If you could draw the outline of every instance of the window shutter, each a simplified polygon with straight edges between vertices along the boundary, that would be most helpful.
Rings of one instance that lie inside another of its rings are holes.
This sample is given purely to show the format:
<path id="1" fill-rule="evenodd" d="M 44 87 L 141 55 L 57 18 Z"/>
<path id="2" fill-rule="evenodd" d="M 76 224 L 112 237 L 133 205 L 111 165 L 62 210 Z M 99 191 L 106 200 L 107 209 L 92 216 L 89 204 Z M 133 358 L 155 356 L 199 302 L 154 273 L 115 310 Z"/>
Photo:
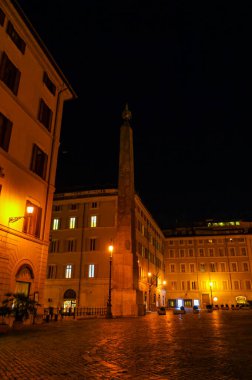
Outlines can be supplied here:
<path id="1" fill-rule="evenodd" d="M 88 274 L 89 266 L 90 265 L 86 264 L 84 266 L 84 278 L 88 278 Z"/>

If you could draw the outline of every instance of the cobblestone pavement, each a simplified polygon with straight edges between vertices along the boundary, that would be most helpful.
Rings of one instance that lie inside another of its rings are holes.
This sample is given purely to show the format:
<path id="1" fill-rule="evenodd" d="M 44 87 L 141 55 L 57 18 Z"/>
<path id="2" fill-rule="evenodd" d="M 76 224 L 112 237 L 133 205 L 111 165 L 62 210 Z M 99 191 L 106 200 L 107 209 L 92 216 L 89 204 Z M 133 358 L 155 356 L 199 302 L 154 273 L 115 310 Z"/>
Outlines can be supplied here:
<path id="1" fill-rule="evenodd" d="M 199 314 L 173 315 L 172 311 L 168 311 L 166 316 L 159 316 L 154 312 L 143 317 L 114 319 L 110 320 L 102 319 L 91 319 L 75 321 L 61 321 L 26 327 L 21 330 L 0 335 L 0 380 L 44 380 L 73 379 L 142 379 L 167 379 L 171 380 L 184 379 L 216 379 L 220 380 L 233 379 L 245 380 L 252 379 L 252 311 L 246 310 L 234 311 L 228 310 L 209 313 L 203 311 Z"/>

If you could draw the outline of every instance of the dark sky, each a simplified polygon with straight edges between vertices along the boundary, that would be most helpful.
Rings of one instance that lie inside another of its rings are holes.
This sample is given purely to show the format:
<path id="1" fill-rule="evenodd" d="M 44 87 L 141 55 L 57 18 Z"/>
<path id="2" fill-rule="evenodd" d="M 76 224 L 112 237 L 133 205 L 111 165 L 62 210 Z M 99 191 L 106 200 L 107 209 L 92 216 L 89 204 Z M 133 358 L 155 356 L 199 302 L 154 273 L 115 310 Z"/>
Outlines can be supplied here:
<path id="1" fill-rule="evenodd" d="M 57 178 L 57 189 L 74 186 L 95 187 L 102 185 L 117 186 L 119 135 L 122 109 L 127 101 L 132 112 L 132 125 L 134 136 L 135 176 L 136 189 L 143 201 L 163 229 L 173 223 L 181 223 L 208 218 L 252 218 L 251 139 L 250 135 L 251 119 L 251 96 L 250 21 L 245 2 L 154 1 L 120 0 L 115 1 L 91 0 L 60 1 L 55 0 L 18 1 L 79 96 L 77 100 L 66 104 L 64 110 Z"/>

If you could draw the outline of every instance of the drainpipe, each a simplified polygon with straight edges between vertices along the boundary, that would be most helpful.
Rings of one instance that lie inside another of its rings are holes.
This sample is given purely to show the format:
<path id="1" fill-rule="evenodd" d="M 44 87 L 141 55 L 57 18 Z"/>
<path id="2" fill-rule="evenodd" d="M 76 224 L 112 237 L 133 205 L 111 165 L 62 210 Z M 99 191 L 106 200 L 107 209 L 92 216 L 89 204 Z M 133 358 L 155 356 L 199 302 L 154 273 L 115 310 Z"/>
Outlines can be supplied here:
<path id="1" fill-rule="evenodd" d="M 69 88 L 65 87 L 58 91 L 56 107 L 55 118 L 53 129 L 53 135 L 51 149 L 49 164 L 49 168 L 48 181 L 46 197 L 45 208 L 44 220 L 42 234 L 42 238 L 44 242 L 45 234 L 45 229 L 47 216 L 48 210 L 47 211 L 48 204 L 48 200 L 50 187 L 51 181 L 51 174 L 52 166 L 53 154 L 56 141 L 56 134 L 58 118 L 58 112 L 60 101 L 60 97 L 64 91 L 65 91 Z"/>

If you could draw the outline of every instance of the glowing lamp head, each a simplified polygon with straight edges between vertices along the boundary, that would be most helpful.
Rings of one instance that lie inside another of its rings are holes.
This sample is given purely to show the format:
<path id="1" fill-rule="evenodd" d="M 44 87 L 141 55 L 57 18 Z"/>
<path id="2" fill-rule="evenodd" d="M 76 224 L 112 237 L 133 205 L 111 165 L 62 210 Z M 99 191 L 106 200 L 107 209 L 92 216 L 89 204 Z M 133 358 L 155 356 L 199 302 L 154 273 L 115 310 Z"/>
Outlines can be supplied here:
<path id="1" fill-rule="evenodd" d="M 211 282 L 209 282 L 209 286 L 212 287 L 213 285 L 213 283 Z"/>
<path id="2" fill-rule="evenodd" d="M 32 213 L 33 215 L 34 207 L 30 205 L 31 206 L 27 206 L 26 210 L 27 214 L 31 215 Z"/>
<path id="3" fill-rule="evenodd" d="M 218 297 L 215 296 L 213 299 L 214 302 L 217 302 L 218 301 Z"/>
<path id="4" fill-rule="evenodd" d="M 167 285 L 165 284 L 167 283 L 164 279 L 163 284 L 163 285 Z"/>
<path id="5" fill-rule="evenodd" d="M 110 251 L 110 256 L 112 256 L 113 251 L 114 247 L 111 243 L 108 248 L 109 253 Z"/>
<path id="6" fill-rule="evenodd" d="M 151 272 L 148 272 L 148 277 L 150 278 L 152 276 Z"/>

